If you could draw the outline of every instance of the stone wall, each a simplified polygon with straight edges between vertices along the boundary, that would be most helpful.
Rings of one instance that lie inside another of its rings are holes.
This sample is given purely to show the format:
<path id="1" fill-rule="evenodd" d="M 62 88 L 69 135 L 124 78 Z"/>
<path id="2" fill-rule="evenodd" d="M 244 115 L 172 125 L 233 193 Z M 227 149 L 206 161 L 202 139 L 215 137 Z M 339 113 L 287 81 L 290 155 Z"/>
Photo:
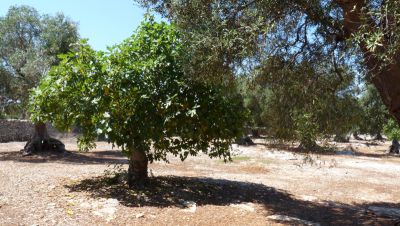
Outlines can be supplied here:
<path id="1" fill-rule="evenodd" d="M 34 126 L 31 121 L 27 120 L 0 119 L 0 143 L 13 142 L 24 141 L 28 141 L 31 136 L 34 132 Z M 61 132 L 54 127 L 50 123 L 46 123 L 47 131 L 50 137 L 58 139 L 66 138 L 66 139 L 70 138 L 74 138 L 80 135 L 81 131 L 75 127 L 72 128 L 72 132 L 68 133 Z"/>
<path id="2" fill-rule="evenodd" d="M 33 125 L 30 121 L 26 120 L 0 120 L 0 143 L 15 141 L 27 141 L 30 137 L 34 130 L 34 126 Z"/>

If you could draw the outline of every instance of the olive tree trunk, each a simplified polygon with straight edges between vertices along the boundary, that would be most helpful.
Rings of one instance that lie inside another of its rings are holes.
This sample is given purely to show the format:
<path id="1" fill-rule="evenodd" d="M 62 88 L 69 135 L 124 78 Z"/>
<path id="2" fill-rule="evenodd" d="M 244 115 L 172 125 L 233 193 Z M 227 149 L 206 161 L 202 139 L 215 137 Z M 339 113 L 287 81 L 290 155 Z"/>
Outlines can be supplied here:
<path id="1" fill-rule="evenodd" d="M 131 154 L 129 157 L 128 179 L 128 183 L 129 187 L 143 186 L 145 185 L 148 178 L 148 159 L 146 153 L 142 150 L 138 148 L 131 148 L 130 152 Z"/>
<path id="2" fill-rule="evenodd" d="M 34 129 L 35 129 L 31 137 L 27 142 L 23 150 L 21 150 L 24 156 L 45 151 L 65 151 L 65 145 L 60 141 L 56 139 L 50 137 L 47 130 L 46 124 L 42 122 L 40 122 L 35 124 Z"/>
<path id="3" fill-rule="evenodd" d="M 390 146 L 389 153 L 394 154 L 400 154 L 400 143 L 395 139 L 393 140 L 392 141 L 392 145 Z"/>
<path id="4" fill-rule="evenodd" d="M 392 62 L 387 65 L 367 48 L 366 43 L 360 42 L 360 48 L 364 55 L 364 62 L 370 73 L 371 81 L 377 89 L 384 103 L 388 109 L 391 115 L 395 117 L 400 125 L 400 50 L 395 54 Z M 336 0 L 336 2 L 343 10 L 343 36 L 345 39 L 351 37 L 352 34 L 358 31 L 365 23 L 365 18 L 370 18 L 369 29 L 372 31 L 377 28 L 373 26 L 374 22 L 372 17 L 364 12 L 363 8 L 367 7 L 367 1 L 361 0 L 348 1 L 346 0 Z M 376 52 L 384 53 L 387 43 L 388 43 L 386 39 L 381 40 L 382 46 L 378 47 Z"/>

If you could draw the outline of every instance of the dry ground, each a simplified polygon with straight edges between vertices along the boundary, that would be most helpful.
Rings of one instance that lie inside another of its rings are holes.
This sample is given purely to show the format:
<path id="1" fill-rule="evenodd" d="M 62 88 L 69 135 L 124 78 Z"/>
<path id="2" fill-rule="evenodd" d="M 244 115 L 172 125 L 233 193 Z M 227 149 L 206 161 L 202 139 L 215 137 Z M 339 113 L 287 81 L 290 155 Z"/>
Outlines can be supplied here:
<path id="1" fill-rule="evenodd" d="M 297 152 L 285 146 L 271 145 L 259 140 L 257 146 L 245 147 L 234 147 L 234 162 L 226 164 L 216 159 L 210 160 L 206 156 L 192 157 L 182 163 L 178 158 L 171 158 L 170 163 L 154 163 L 150 165 L 152 177 L 147 188 L 132 190 L 127 189 L 122 173 L 115 177 L 107 176 L 107 171 L 117 172 L 127 167 L 125 158 L 107 143 L 99 142 L 96 150 L 88 153 L 78 153 L 74 138 L 63 139 L 69 152 L 62 154 L 44 154 L 37 156 L 22 157 L 19 152 L 25 143 L 8 143 L 0 144 L 0 225 L 394 225 L 400 215 L 400 196 L 399 189 L 400 157 L 384 154 L 390 143 L 371 144 L 367 142 L 353 141 L 349 144 L 340 144 L 337 148 L 342 152 L 311 155 Z M 348 145 L 352 147 L 355 152 L 350 152 Z"/>

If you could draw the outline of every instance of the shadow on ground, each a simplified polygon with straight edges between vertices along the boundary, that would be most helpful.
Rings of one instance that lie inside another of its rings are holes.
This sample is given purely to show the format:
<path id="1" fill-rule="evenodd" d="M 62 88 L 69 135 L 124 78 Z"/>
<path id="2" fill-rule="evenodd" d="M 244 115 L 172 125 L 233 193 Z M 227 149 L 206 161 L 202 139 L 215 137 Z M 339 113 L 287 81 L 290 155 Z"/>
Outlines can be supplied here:
<path id="1" fill-rule="evenodd" d="M 260 184 L 208 178 L 186 177 L 176 177 L 168 176 L 151 178 L 145 188 L 137 189 L 129 189 L 123 181 L 123 173 L 115 177 L 100 177 L 84 180 L 75 184 L 65 186 L 72 192 L 87 192 L 94 198 L 114 198 L 119 200 L 121 204 L 130 207 L 140 206 L 167 207 L 173 206 L 182 207 L 183 201 L 194 201 L 198 206 L 209 205 L 216 205 L 223 206 L 238 203 L 258 203 L 264 206 L 269 215 L 283 215 L 317 223 L 321 225 L 393 225 L 396 221 L 396 219 L 381 217 L 375 215 L 367 210 L 370 205 L 374 206 L 400 208 L 400 204 L 382 203 L 369 203 L 361 205 L 351 205 L 329 202 L 315 202 L 300 200 L 295 198 L 287 192 Z"/>
<path id="2" fill-rule="evenodd" d="M 349 146 L 341 149 L 334 146 L 330 147 L 331 146 L 325 147 L 319 146 L 319 150 L 312 150 L 312 151 L 297 147 L 296 148 L 294 144 L 278 142 L 270 141 L 266 143 L 259 142 L 254 144 L 258 145 L 263 146 L 267 149 L 274 150 L 285 151 L 290 152 L 296 154 L 313 154 L 333 156 L 338 155 L 344 155 L 364 157 L 375 158 L 396 158 L 400 157 L 400 155 L 392 154 L 388 154 L 389 146 L 385 149 L 376 150 L 375 153 L 367 153 L 355 150 L 351 147 L 352 142 L 345 143 L 341 143 Z M 374 146 L 379 146 L 380 141 L 368 142 L 370 141 L 362 141 L 365 143 L 361 143 L 367 147 Z"/>
<path id="3" fill-rule="evenodd" d="M 0 152 L 0 161 L 9 161 L 22 162 L 37 163 L 54 162 L 66 164 L 124 164 L 129 162 L 119 151 L 110 151 L 90 152 L 81 153 L 77 152 L 64 151 L 66 152 L 52 152 L 50 151 L 46 152 L 36 153 L 30 156 L 22 156 L 22 152 Z"/>

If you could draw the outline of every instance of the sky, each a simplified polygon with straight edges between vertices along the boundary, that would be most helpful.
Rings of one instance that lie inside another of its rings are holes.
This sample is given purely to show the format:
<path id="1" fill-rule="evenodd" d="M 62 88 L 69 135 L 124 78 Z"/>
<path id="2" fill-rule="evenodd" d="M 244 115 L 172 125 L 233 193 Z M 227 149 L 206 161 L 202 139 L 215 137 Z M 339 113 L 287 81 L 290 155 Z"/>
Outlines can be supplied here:
<path id="1" fill-rule="evenodd" d="M 0 16 L 5 16 L 10 6 L 17 5 L 28 5 L 34 7 L 41 14 L 48 14 L 53 15 L 59 12 L 61 12 L 72 20 L 78 23 L 79 31 L 81 38 L 89 38 L 89 43 L 95 50 L 106 50 L 106 47 L 119 43 L 130 36 L 140 23 L 146 10 L 141 8 L 132 0 L 0 0 Z"/>

